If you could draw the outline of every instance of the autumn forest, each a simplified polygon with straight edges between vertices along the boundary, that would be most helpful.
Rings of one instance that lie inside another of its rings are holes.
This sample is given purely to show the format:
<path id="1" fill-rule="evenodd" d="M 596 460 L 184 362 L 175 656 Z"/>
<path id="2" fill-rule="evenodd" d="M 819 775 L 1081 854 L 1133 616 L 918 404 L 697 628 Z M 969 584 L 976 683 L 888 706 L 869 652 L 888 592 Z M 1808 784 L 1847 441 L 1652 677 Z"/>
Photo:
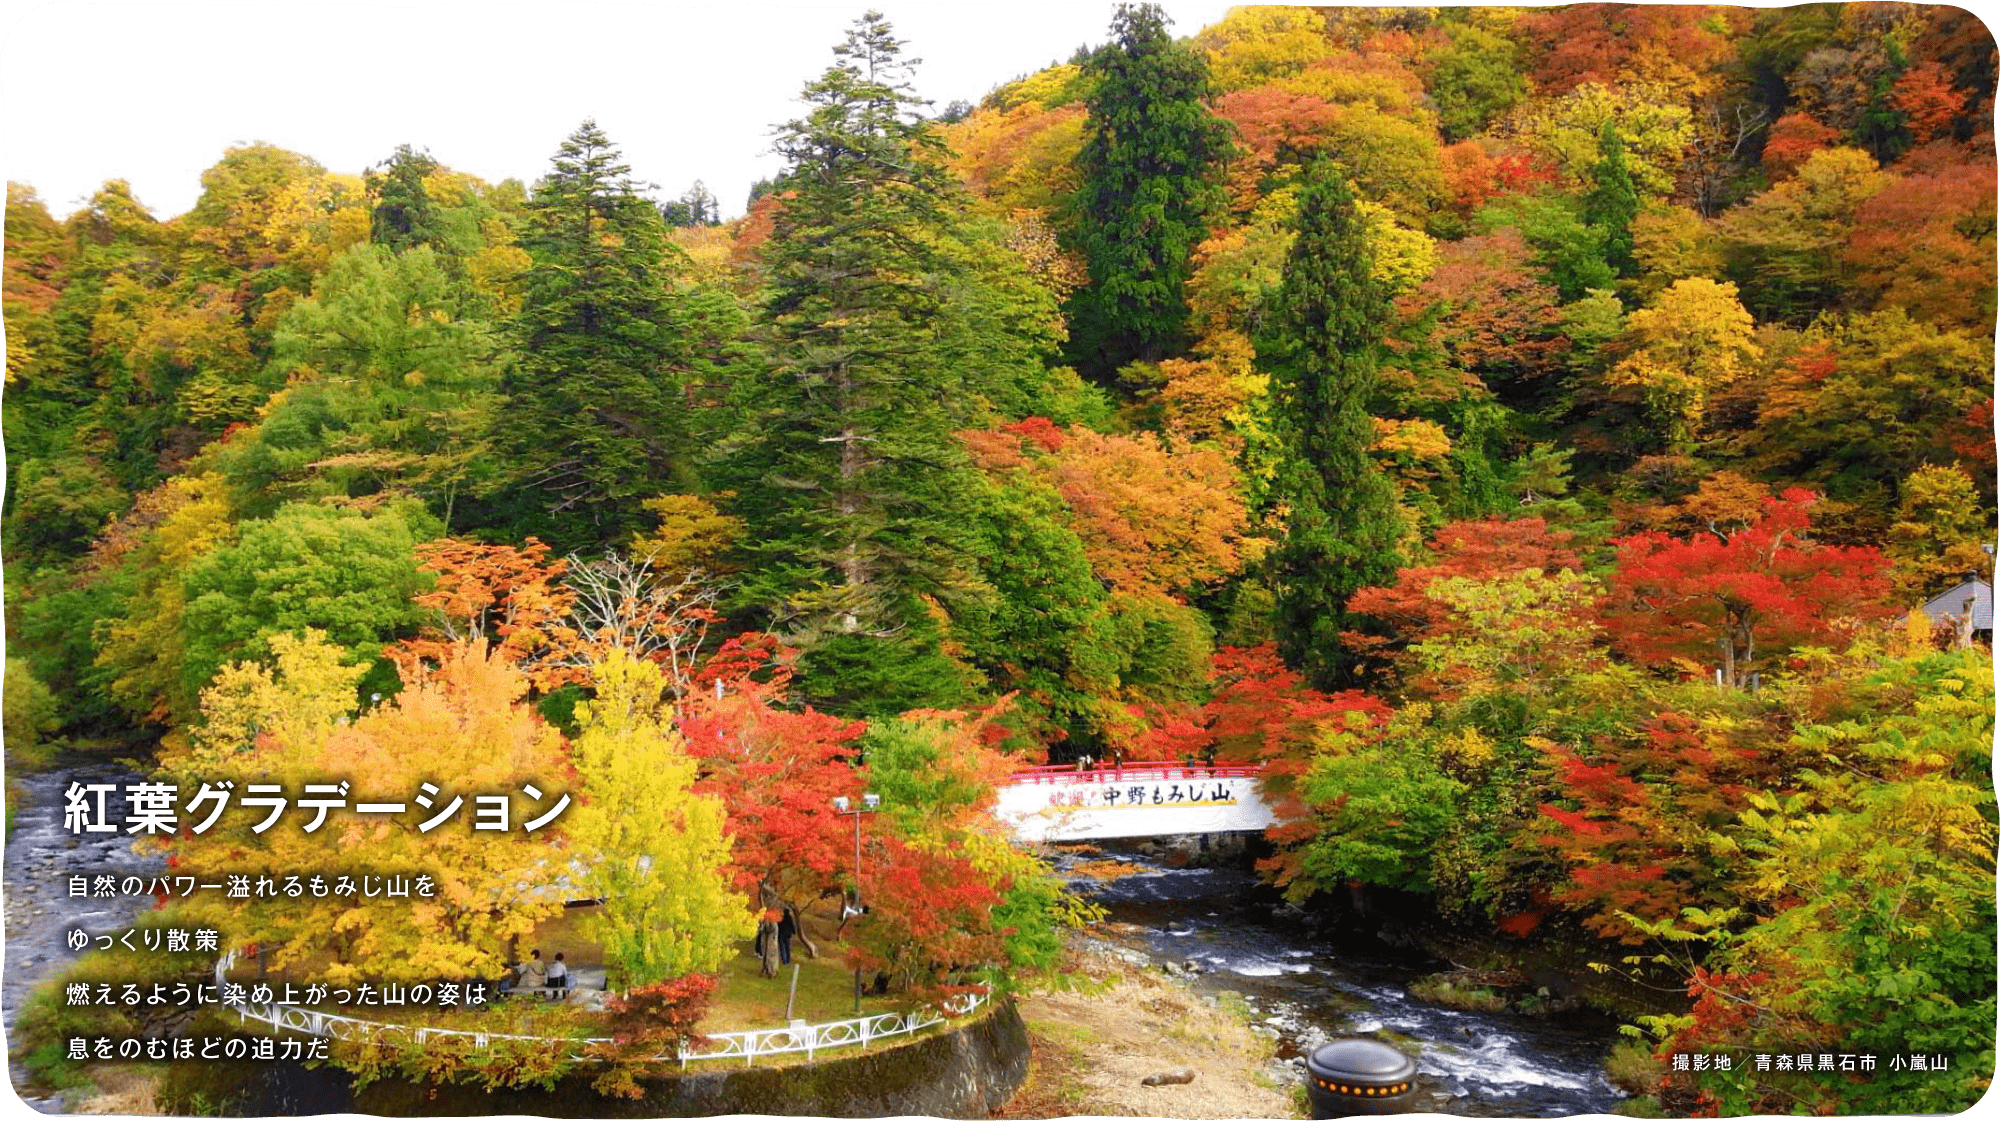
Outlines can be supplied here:
<path id="1" fill-rule="evenodd" d="M 890 21 L 863 15 L 771 139 L 787 165 L 728 222 L 705 187 L 660 191 L 592 121 L 559 138 L 538 181 L 486 183 L 450 168 L 451 136 L 416 137 L 363 170 L 258 143 L 221 152 L 192 211 L 162 218 L 116 179 L 60 220 L 29 185 L 9 183 L 5 224 L 6 748 L 10 773 L 79 758 L 120 759 L 183 783 L 350 778 L 358 800 L 543 781 L 581 798 L 551 833 L 447 836 L 357 823 L 338 842 L 357 862 L 438 876 L 449 904 L 356 907 L 339 923 L 306 901 L 178 901 L 170 909 L 323 975 L 484 973 L 561 901 L 527 890 L 558 851 L 606 904 L 595 928 L 650 1042 L 682 1032 L 722 960 L 816 899 L 860 889 L 872 912 L 840 952 L 924 998 L 1059 979 L 1068 931 L 1093 919 L 1040 858 L 992 828 L 991 791 L 1011 770 L 1080 759 L 1260 761 L 1283 821 L 1266 838 L 1262 874 L 1301 906 L 1373 891 L 1483 938 L 1652 986 L 1624 1046 L 1659 1114 L 1956 1112 L 1980 1099 L 1994 1070 L 1995 965 L 1992 626 L 1941 596 L 1994 564 L 1995 47 L 1984 25 L 1960 8 L 1862 2 L 1788 7 L 1238 8 L 1209 28 L 1173 28 L 1153 5 L 1121 6 L 1101 42 L 968 103 L 936 106 Z M 1712 1050 L 1947 1054 L 1949 1070 L 1909 1079 L 1669 1071 L 1664 1055 Z M 197 874 L 325 863 L 328 837 L 281 831 L 158 842 Z M 882 794 L 859 884 L 834 797 Z"/>

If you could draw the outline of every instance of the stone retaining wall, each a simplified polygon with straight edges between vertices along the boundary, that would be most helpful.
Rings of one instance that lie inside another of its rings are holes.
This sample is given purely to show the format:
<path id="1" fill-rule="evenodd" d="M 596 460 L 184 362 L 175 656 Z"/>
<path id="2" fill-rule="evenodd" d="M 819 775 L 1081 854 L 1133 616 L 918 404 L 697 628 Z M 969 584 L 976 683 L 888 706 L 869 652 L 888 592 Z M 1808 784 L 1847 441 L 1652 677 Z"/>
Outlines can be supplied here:
<path id="1" fill-rule="evenodd" d="M 638 1101 L 603 1097 L 590 1089 L 590 1075 L 570 1076 L 551 1090 L 481 1090 L 475 1087 L 377 1083 L 355 1094 L 351 1108 L 356 1113 L 389 1116 L 467 1116 L 506 1114 L 553 1117 L 669 1117 L 753 1114 L 840 1117 L 932 1116 L 944 1118 L 984 1118 L 1011 1098 L 1027 1078 L 1029 1051 L 1025 1026 L 1011 1001 L 1001 1000 L 963 1026 L 923 1035 L 907 1043 L 784 1066 L 708 1069 L 641 1081 L 647 1095 Z"/>

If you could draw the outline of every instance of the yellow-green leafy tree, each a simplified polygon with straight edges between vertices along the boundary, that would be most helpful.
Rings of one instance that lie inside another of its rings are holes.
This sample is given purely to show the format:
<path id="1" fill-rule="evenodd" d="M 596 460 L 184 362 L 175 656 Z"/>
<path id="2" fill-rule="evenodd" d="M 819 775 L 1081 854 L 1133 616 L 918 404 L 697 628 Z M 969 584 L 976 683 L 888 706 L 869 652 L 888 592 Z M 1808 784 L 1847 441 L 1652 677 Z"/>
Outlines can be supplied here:
<path id="1" fill-rule="evenodd" d="M 569 834 L 589 892 L 605 901 L 591 919 L 595 935 L 626 987 L 646 986 L 693 973 L 714 973 L 758 925 L 747 898 L 734 891 L 723 871 L 732 844 L 725 832 L 726 810 L 720 798 L 692 793 L 697 768 L 661 699 L 667 682 L 659 666 L 615 649 L 594 668 L 595 699 L 576 708 L 581 731 L 573 746 L 575 767 L 585 782 L 585 803 L 570 813 Z"/>
<path id="2" fill-rule="evenodd" d="M 1959 464 L 1920 466 L 1902 481 L 1898 514 L 1889 529 L 1887 551 L 1894 561 L 1893 575 L 1900 598 L 1912 603 L 1950 586 L 1969 572 L 1990 578 L 1993 560 L 1981 548 L 1993 540 L 1993 526 L 1981 503 L 1973 480 Z"/>
<path id="3" fill-rule="evenodd" d="M 1754 339 L 1754 322 L 1737 298 L 1736 285 L 1697 277 L 1674 282 L 1652 307 L 1633 312 L 1626 320 L 1626 336 L 1632 347 L 1630 355 L 1610 371 L 1610 384 L 1638 387 L 1662 427 L 1670 448 L 1686 445 L 1698 429 L 1710 395 L 1740 378 L 1763 353 Z"/>
<path id="4" fill-rule="evenodd" d="M 1233 8 L 1219 21 L 1205 28 L 1194 40 L 1196 46 L 1208 53 L 1215 84 L 1223 91 L 1247 89 L 1276 79 L 1295 76 L 1333 52 L 1323 16 L 1315 9 L 1274 5 L 1248 5 Z"/>
<path id="5" fill-rule="evenodd" d="M 205 473 L 178 476 L 139 500 L 141 511 L 157 509 L 155 528 L 142 539 L 133 555 L 138 579 L 123 615 L 100 620 L 93 636 L 96 665 L 107 673 L 105 691 L 134 718 L 169 727 L 164 745 L 170 753 L 184 745 L 186 728 L 196 715 L 200 698 L 186 688 L 182 674 L 185 651 L 184 613 L 187 599 L 182 577 L 189 563 L 235 538 L 226 484 L 219 474 Z"/>

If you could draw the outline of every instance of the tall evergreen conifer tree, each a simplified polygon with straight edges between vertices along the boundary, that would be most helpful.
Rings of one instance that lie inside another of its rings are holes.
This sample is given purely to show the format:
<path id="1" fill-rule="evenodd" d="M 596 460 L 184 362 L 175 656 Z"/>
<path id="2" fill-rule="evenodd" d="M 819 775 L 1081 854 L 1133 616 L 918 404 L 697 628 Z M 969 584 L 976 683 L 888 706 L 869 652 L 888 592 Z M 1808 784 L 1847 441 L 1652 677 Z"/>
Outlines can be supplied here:
<path id="1" fill-rule="evenodd" d="M 1615 125 L 1607 120 L 1600 128 L 1598 136 L 1599 158 L 1590 171 L 1592 186 L 1584 198 L 1584 221 L 1602 231 L 1605 260 L 1620 276 L 1632 276 L 1636 268 L 1630 226 L 1639 213 L 1639 197 L 1627 164 L 1625 145 Z"/>
<path id="2" fill-rule="evenodd" d="M 1345 605 L 1355 590 L 1393 582 L 1402 560 L 1397 551 L 1403 525 L 1391 485 L 1368 451 L 1375 434 L 1368 403 L 1377 383 L 1377 357 L 1388 309 L 1385 293 L 1374 277 L 1366 230 L 1345 181 L 1324 158 L 1310 166 L 1299 200 L 1296 236 L 1257 346 L 1272 379 L 1274 418 L 1285 447 L 1273 493 L 1286 513 L 1284 538 L 1270 556 L 1281 655 L 1321 689 L 1354 685 L 1359 667 L 1338 636 L 1352 626 Z"/>
<path id="3" fill-rule="evenodd" d="M 744 422 L 751 433 L 725 466 L 754 543 L 742 586 L 744 602 L 766 611 L 808 651 L 799 688 L 820 706 L 851 712 L 884 712 L 956 700 L 964 673 L 942 653 L 938 610 L 965 586 L 972 556 L 963 512 L 977 476 L 952 434 L 962 419 L 967 386 L 940 354 L 938 328 L 949 292 L 937 240 L 957 209 L 941 145 L 918 113 L 909 78 L 913 64 L 881 14 L 869 12 L 834 50 L 837 62 L 801 94 L 810 112 L 778 129 L 775 149 L 791 162 L 774 189 L 783 198 L 764 254 L 768 290 L 761 319 L 772 362 L 751 388 Z"/>
<path id="4" fill-rule="evenodd" d="M 517 532 L 535 534 L 564 549 L 618 542 L 648 521 L 641 500 L 676 487 L 686 443 L 687 409 L 674 373 L 682 349 L 673 321 L 665 228 L 656 207 L 640 196 L 619 153 L 595 123 L 587 121 L 559 148 L 552 171 L 534 190 L 521 243 L 534 262 L 524 278 L 522 307 L 512 324 L 520 359 L 506 379 L 498 445 L 512 450 L 511 474 L 521 508 L 513 518 Z"/>
<path id="5" fill-rule="evenodd" d="M 1083 181 L 1073 203 L 1079 247 L 1087 260 L 1090 282 L 1071 299 L 1072 354 L 1081 370 L 1103 379 L 1128 362 L 1174 356 L 1187 346 L 1185 285 L 1191 273 L 1190 252 L 1208 233 L 1206 219 L 1222 202 L 1221 171 L 1231 153 L 1230 126 L 1207 108 L 1215 93 L 1203 55 L 1167 34 L 1168 19 L 1156 4 L 1121 5 L 1112 25 L 1113 42 L 1091 54 L 1083 69 L 1090 86 L 1086 140 L 1078 158 Z"/>
<path id="6" fill-rule="evenodd" d="M 399 146 L 379 171 L 371 167 L 363 177 L 371 203 L 371 241 L 397 251 L 426 243 L 443 252 L 448 247 L 437 206 L 430 198 L 424 180 L 442 168 L 428 153 L 405 144 Z"/>

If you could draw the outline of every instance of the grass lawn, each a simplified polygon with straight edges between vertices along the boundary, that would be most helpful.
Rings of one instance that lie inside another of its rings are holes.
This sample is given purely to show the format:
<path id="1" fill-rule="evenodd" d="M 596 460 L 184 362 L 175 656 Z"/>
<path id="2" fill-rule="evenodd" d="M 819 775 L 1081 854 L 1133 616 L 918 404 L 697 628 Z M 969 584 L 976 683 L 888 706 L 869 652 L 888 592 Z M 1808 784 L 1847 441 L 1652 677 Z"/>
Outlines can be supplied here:
<path id="1" fill-rule="evenodd" d="M 745 939 L 736 956 L 725 962 L 718 974 L 715 1001 L 701 1028 L 715 1032 L 784 1027 L 792 967 L 782 967 L 777 978 L 763 978 L 750 941 Z M 833 939 L 837 921 L 808 907 L 804 920 L 822 956 L 810 960 L 795 940 L 794 964 L 798 965 L 798 987 L 791 1018 L 817 1023 L 854 1017 L 853 972 L 846 967 L 842 945 Z M 602 968 L 602 950 L 587 938 L 589 908 L 571 908 L 541 924 L 518 944 L 524 957 L 530 949 L 542 949 L 544 961 L 563 951 L 571 967 Z M 863 1014 L 901 1011 L 908 1003 L 895 994 L 885 997 L 863 994 Z M 864 983 L 872 984 L 873 976 L 864 976 Z"/>
<path id="2" fill-rule="evenodd" d="M 740 954 L 725 964 L 718 976 L 715 1003 L 700 1027 L 711 1032 L 781 1027 L 788 1023 L 785 1013 L 793 966 L 782 966 L 776 978 L 766 978 L 760 975 L 760 962 L 746 946 Z M 854 1017 L 854 973 L 844 965 L 837 947 L 820 942 L 821 958 L 814 960 L 795 952 L 793 965 L 798 969 L 797 993 L 791 1018 L 817 1023 Z M 865 993 L 861 1004 L 864 1015 L 902 1010 L 908 1004 L 895 993 L 883 998 Z M 872 983 L 872 977 L 864 976 L 864 983 Z"/>
<path id="3" fill-rule="evenodd" d="M 787 1025 L 787 1002 L 793 967 L 784 965 L 776 978 L 764 978 L 749 939 L 744 939 L 739 950 L 719 971 L 714 1003 L 700 1027 L 710 1032 L 779 1028 Z M 797 990 L 790 1017 L 816 1024 L 854 1017 L 854 973 L 845 965 L 844 946 L 834 940 L 836 919 L 809 911 L 804 917 L 821 955 L 817 960 L 806 957 L 800 944 L 794 941 L 794 964 L 798 966 Z M 602 984 L 604 962 L 602 949 L 589 936 L 589 919 L 594 907 L 568 908 L 543 922 L 515 944 L 520 959 L 539 948 L 546 963 L 562 952 L 570 969 L 589 971 L 589 977 L 579 988 L 594 989 Z M 868 993 L 861 1000 L 864 1015 L 906 1010 L 910 1004 L 902 993 L 879 997 Z M 234 979 L 251 980 L 258 974 L 255 963 L 242 962 L 231 972 Z M 317 973 L 310 963 L 282 974 L 274 972 L 273 979 L 296 979 Z M 394 1017 L 373 1010 L 361 1013 L 368 1018 L 389 1020 Z M 871 974 L 863 981 L 872 986 Z"/>

